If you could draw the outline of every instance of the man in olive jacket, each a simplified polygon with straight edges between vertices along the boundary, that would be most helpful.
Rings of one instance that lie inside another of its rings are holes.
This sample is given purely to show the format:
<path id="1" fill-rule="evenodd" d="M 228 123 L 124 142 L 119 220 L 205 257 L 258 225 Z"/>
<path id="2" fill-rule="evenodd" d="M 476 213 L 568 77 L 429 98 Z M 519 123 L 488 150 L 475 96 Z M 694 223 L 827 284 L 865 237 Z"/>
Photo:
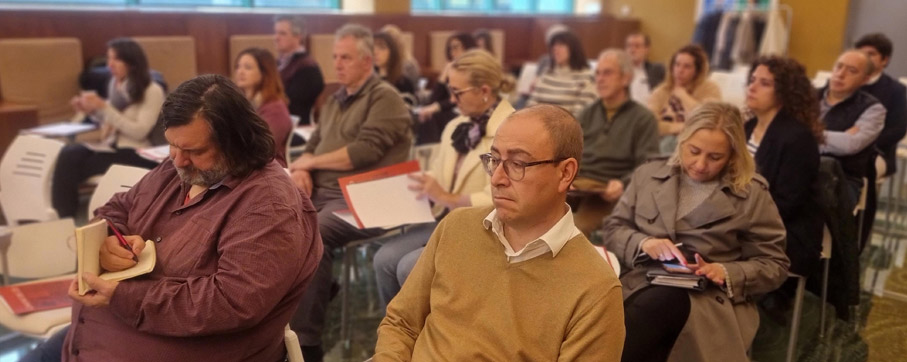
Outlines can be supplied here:
<path id="1" fill-rule="evenodd" d="M 343 246 L 351 241 L 379 235 L 380 229 L 357 229 L 335 216 L 332 212 L 348 209 L 338 184 L 337 178 L 360 173 L 405 161 L 408 157 L 412 141 L 410 130 L 410 117 L 404 102 L 394 88 L 373 73 L 373 39 L 370 30 L 358 25 L 346 25 L 337 31 L 333 52 L 335 69 L 341 89 L 327 100 L 320 113 L 318 125 L 300 158 L 290 164 L 291 176 L 297 187 L 309 194 L 318 211 L 318 223 L 324 245 L 324 256 L 291 324 L 292 329 L 298 333 L 306 362 L 317 362 L 322 360 L 321 340 L 327 305 L 330 301 L 332 278 L 332 250 Z"/>

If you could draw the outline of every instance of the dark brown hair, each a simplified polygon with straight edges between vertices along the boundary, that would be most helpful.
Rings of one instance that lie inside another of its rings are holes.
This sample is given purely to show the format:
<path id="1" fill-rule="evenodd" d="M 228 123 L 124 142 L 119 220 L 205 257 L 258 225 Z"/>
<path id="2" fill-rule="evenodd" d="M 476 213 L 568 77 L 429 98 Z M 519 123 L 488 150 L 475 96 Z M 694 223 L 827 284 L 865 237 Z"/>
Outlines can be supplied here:
<path id="1" fill-rule="evenodd" d="M 560 43 L 566 45 L 569 51 L 569 56 L 568 63 L 571 70 L 577 71 L 587 69 L 589 69 L 589 64 L 579 39 L 571 32 L 565 30 L 554 35 L 548 45 L 550 55 L 552 49 L 555 44 Z M 549 68 L 549 73 L 555 69 L 554 64 L 551 65 L 553 66 Z M 551 56 L 552 62 L 554 61 L 553 56 Z"/>
<path id="2" fill-rule="evenodd" d="M 222 154 L 232 176 L 244 177 L 253 171 L 262 168 L 274 158 L 274 140 L 266 122 L 262 120 L 243 93 L 233 82 L 224 76 L 209 74 L 199 76 L 183 83 L 172 93 L 168 96 L 163 105 L 160 116 L 165 129 L 187 125 L 197 117 L 204 119 L 210 127 L 214 144 Z"/>
<path id="3" fill-rule="evenodd" d="M 111 40 L 107 44 L 108 48 L 112 49 L 115 54 L 116 58 L 128 66 L 128 77 L 127 92 L 132 103 L 141 103 L 144 99 L 145 91 L 151 82 L 151 78 L 149 66 L 146 56 L 140 45 L 130 38 L 122 37 Z"/>
<path id="4" fill-rule="evenodd" d="M 450 49 L 451 45 L 451 41 L 455 39 L 460 41 L 464 52 L 473 48 L 477 47 L 475 40 L 470 33 L 456 33 L 452 35 L 447 39 L 445 47 L 446 55 L 449 62 L 454 60 Z"/>
<path id="5" fill-rule="evenodd" d="M 791 58 L 775 56 L 765 56 L 755 59 L 749 72 L 749 79 L 757 67 L 763 65 L 767 67 L 769 71 L 774 77 L 774 94 L 776 103 L 780 105 L 783 110 L 808 127 L 812 132 L 818 143 L 824 143 L 823 126 L 819 119 L 819 102 L 816 94 L 802 64 Z"/>
<path id="6" fill-rule="evenodd" d="M 276 60 L 270 51 L 260 48 L 248 48 L 239 53 L 236 58 L 234 64 L 234 69 L 238 66 L 240 58 L 244 55 L 249 55 L 254 59 L 261 74 L 261 81 L 256 90 L 262 97 L 262 104 L 268 103 L 275 100 L 281 100 L 285 103 L 289 103 L 284 91 L 281 79 L 277 69 Z"/>
<path id="7" fill-rule="evenodd" d="M 891 41 L 888 37 L 881 33 L 872 33 L 862 36 L 855 44 L 854 48 L 861 48 L 865 46 L 869 46 L 875 48 L 884 59 L 888 59 L 891 57 L 893 50 L 893 46 Z"/>
<path id="8" fill-rule="evenodd" d="M 673 70 L 678 55 L 683 54 L 690 55 L 694 60 L 694 66 L 696 71 L 696 75 L 693 79 L 692 84 L 694 89 L 704 82 L 708 74 L 709 70 L 708 57 L 702 47 L 692 43 L 681 48 L 672 55 L 667 71 L 668 75 L 665 79 L 669 89 L 671 89 L 675 86 Z"/>
<path id="9" fill-rule="evenodd" d="M 387 48 L 389 53 L 387 61 L 385 65 L 386 73 L 386 79 L 389 83 L 394 84 L 402 77 L 403 68 L 402 55 L 397 43 L 389 33 L 383 32 L 374 33 L 374 38 L 375 46 L 381 46 Z"/>

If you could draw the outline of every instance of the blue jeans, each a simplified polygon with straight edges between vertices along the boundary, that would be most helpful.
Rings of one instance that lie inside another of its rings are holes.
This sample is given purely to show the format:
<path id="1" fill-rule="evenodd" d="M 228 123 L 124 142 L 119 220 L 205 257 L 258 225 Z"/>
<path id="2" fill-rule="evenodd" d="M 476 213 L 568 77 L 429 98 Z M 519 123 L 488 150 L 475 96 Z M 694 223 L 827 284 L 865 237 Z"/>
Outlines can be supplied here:
<path id="1" fill-rule="evenodd" d="M 415 264 L 424 247 L 437 225 L 437 221 L 408 226 L 404 233 L 386 239 L 374 256 L 373 265 L 376 275 L 381 311 L 385 310 L 387 305 L 399 291 Z"/>
<path id="2" fill-rule="evenodd" d="M 38 345 L 35 349 L 31 351 L 22 358 L 19 362 L 60 362 L 62 358 L 63 343 L 70 327 L 68 326 L 53 335 L 46 341 Z"/>

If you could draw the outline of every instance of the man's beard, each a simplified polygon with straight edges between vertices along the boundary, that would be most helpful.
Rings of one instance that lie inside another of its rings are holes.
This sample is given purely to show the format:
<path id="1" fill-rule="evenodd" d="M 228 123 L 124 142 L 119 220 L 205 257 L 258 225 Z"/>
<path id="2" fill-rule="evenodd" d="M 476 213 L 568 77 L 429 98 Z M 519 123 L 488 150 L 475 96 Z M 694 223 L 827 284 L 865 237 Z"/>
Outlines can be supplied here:
<path id="1" fill-rule="evenodd" d="M 209 187 L 223 180 L 229 173 L 228 167 L 221 157 L 210 170 L 200 170 L 192 165 L 184 168 L 176 167 L 177 172 L 182 182 L 194 185 Z"/>

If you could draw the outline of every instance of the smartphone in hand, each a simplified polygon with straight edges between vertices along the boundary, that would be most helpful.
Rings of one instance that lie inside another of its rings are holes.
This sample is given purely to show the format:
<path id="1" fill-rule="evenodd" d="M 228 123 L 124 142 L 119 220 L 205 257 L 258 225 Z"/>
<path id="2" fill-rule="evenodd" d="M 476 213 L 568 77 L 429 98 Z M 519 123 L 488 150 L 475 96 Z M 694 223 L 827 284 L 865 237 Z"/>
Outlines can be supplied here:
<path id="1" fill-rule="evenodd" d="M 685 266 L 678 263 L 662 263 L 662 267 L 668 272 L 671 273 L 688 274 L 692 274 L 695 268 L 695 264 L 689 264 Z"/>

